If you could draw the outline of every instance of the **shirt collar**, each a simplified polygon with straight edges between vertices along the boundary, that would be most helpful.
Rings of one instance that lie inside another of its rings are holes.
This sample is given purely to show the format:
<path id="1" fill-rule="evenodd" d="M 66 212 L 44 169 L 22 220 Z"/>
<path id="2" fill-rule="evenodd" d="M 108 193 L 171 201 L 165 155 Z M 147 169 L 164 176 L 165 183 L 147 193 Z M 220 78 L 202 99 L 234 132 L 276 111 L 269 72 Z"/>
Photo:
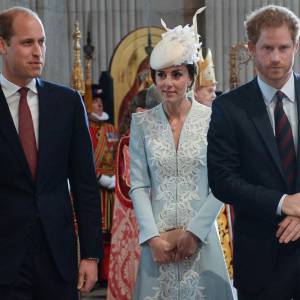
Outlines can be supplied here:
<path id="1" fill-rule="evenodd" d="M 261 79 L 259 75 L 257 77 L 257 81 L 260 88 L 266 105 L 270 105 L 277 91 L 277 89 L 276 89 L 265 82 Z M 288 80 L 280 90 L 286 95 L 289 101 L 294 102 L 295 100 L 295 92 L 294 77 L 293 72 Z"/>
<path id="2" fill-rule="evenodd" d="M 6 98 L 10 97 L 11 96 L 17 92 L 21 87 L 11 82 L 8 79 L 7 80 L 1 72 L 0 77 L 0 84 L 2 88 L 4 94 Z M 37 94 L 36 81 L 36 79 L 34 78 L 25 86 L 29 88 L 29 90 L 35 94 Z"/>

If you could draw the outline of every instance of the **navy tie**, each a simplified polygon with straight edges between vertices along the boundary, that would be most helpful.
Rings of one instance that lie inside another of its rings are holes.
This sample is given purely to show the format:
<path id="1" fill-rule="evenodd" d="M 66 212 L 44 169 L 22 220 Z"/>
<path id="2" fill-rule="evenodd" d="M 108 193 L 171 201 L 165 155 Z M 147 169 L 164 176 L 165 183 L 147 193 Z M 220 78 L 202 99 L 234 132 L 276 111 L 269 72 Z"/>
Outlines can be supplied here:
<path id="1" fill-rule="evenodd" d="M 19 111 L 19 138 L 26 158 L 33 178 L 35 179 L 36 175 L 37 167 L 37 148 L 34 130 L 33 122 L 31 112 L 27 100 L 27 96 L 28 88 L 24 87 L 18 90 L 20 94 Z"/>
<path id="2" fill-rule="evenodd" d="M 277 101 L 274 112 L 275 130 L 276 139 L 279 152 L 283 169 L 285 173 L 290 191 L 294 190 L 295 181 L 296 177 L 296 156 L 294 143 L 292 131 L 290 123 L 283 109 L 283 104 L 282 100 L 285 94 L 279 90 L 276 94 L 277 98 Z"/>

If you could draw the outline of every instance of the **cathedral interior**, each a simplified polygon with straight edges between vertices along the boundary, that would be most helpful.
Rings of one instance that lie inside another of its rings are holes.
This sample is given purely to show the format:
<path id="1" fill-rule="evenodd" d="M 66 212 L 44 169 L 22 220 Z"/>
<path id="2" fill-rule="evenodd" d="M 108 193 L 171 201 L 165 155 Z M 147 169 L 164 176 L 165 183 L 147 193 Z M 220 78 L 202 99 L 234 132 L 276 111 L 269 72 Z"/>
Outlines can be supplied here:
<path id="1" fill-rule="evenodd" d="M 108 152 L 112 152 L 118 139 L 114 136 L 126 121 L 132 98 L 139 92 L 150 87 L 152 83 L 149 68 L 149 59 L 152 49 L 160 40 L 164 30 L 161 24 L 161 18 L 170 29 L 179 24 L 191 24 L 193 15 L 198 8 L 206 5 L 206 10 L 197 17 L 197 24 L 204 57 L 211 50 L 217 87 L 217 91 L 226 92 L 252 79 L 255 75 L 255 70 L 247 47 L 245 31 L 243 24 L 246 16 L 253 10 L 267 4 L 283 5 L 291 9 L 296 15 L 300 16 L 300 5 L 298 0 L 167 0 L 12 0 L 1 0 L 0 11 L 13 6 L 24 6 L 36 11 L 44 24 L 47 40 L 46 64 L 42 75 L 43 79 L 69 86 L 78 91 L 84 99 L 87 112 L 92 113 L 92 100 L 95 89 L 101 90 L 101 94 L 104 110 L 107 114 L 109 143 Z M 226 218 L 230 212 L 230 208 L 225 208 L 224 213 L 219 215 L 220 233 L 228 243 L 224 247 L 224 254 L 227 259 L 228 271 L 232 273 L 230 246 L 230 227 Z M 81 298 L 86 300 L 106 298 L 108 265 L 101 267 L 103 277 L 93 292 Z M 113 205 L 104 203 L 103 210 L 105 227 L 103 230 L 107 243 L 106 253 L 109 258 L 110 233 Z M 114 158 L 108 154 L 105 164 L 99 172 L 108 176 L 114 175 L 107 164 L 114 164 Z M 299 53 L 295 58 L 295 72 L 300 70 Z M 102 195 L 102 199 L 108 199 L 115 196 L 109 193 Z M 108 299 L 119 299 L 112 296 Z"/>

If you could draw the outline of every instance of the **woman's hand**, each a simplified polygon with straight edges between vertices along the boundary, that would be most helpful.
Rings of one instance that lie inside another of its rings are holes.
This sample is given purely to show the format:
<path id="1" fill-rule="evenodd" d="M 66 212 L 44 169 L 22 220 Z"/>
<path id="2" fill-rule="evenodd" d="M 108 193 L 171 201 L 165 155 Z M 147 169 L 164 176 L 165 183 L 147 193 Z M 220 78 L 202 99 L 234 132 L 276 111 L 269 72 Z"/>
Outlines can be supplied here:
<path id="1" fill-rule="evenodd" d="M 148 243 L 151 249 L 153 260 L 157 263 L 167 263 L 174 262 L 175 260 L 175 249 L 172 249 L 170 243 L 164 240 L 161 237 L 157 236 L 152 238 L 148 241 Z"/>
<path id="2" fill-rule="evenodd" d="M 188 231 L 186 231 L 178 238 L 176 251 L 175 260 L 177 262 L 181 261 L 190 257 L 197 251 L 198 245 L 199 240 L 197 236 L 192 233 Z"/>

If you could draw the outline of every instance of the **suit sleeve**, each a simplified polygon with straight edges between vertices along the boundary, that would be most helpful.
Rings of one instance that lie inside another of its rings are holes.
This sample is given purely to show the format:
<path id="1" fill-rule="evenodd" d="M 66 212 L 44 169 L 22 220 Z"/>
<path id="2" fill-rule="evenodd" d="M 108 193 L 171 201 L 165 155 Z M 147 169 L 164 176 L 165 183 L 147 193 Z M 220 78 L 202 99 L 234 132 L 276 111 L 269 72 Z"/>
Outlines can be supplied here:
<path id="1" fill-rule="evenodd" d="M 78 228 L 81 254 L 81 258 L 101 258 L 103 252 L 102 247 L 101 224 L 101 214 L 100 199 L 95 172 L 93 152 L 88 126 L 87 116 L 85 110 L 83 102 L 78 92 L 74 98 L 74 111 L 72 137 L 70 159 L 69 166 L 70 164 L 69 175 L 71 188 L 74 200 L 74 208 L 78 223 Z"/>
<path id="2" fill-rule="evenodd" d="M 222 96 L 213 103 L 212 115 L 208 135 L 208 174 L 209 184 L 216 198 L 223 202 L 233 205 L 235 210 L 247 215 L 252 216 L 268 221 L 272 221 L 276 222 L 276 210 L 282 194 L 278 191 L 269 189 L 261 185 L 256 185 L 246 181 L 243 177 L 241 169 L 240 157 L 238 140 L 235 131 L 235 126 L 239 126 L 233 122 L 234 115 L 233 108 L 230 112 L 227 108 L 226 104 Z M 259 164 L 254 168 L 260 168 Z"/>
<path id="3" fill-rule="evenodd" d="M 141 123 L 138 123 L 138 116 L 133 113 L 132 118 L 130 133 L 130 176 L 131 188 L 129 193 L 133 203 L 138 223 L 140 227 L 140 235 L 139 239 L 140 243 L 143 243 L 151 238 L 155 236 L 160 236 L 154 219 L 150 197 L 150 178 L 146 155 L 145 146 L 141 128 Z"/>

